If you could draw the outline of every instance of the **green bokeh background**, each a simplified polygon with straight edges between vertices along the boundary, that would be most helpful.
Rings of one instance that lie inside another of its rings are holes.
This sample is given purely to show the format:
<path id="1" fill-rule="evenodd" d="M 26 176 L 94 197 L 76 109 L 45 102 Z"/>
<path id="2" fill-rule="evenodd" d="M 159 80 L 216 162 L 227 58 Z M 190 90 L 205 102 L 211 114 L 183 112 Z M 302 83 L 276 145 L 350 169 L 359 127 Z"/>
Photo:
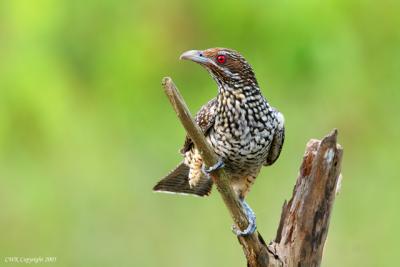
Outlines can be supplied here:
<path id="1" fill-rule="evenodd" d="M 46 256 L 57 257 L 57 266 L 245 266 L 242 251 L 230 229 L 231 220 L 217 193 L 205 199 L 151 193 L 151 187 L 181 160 L 178 150 L 184 138 L 184 132 L 161 89 L 160 82 L 163 76 L 172 75 L 193 112 L 216 94 L 216 86 L 206 72 L 195 64 L 177 60 L 182 51 L 220 46 L 233 48 L 241 52 L 253 66 L 264 94 L 286 117 L 286 142 L 280 158 L 274 166 L 263 169 L 248 199 L 258 216 L 259 229 L 267 240 L 274 237 L 283 201 L 290 197 L 306 142 L 311 138 L 320 138 L 335 127 L 339 129 L 339 141 L 344 147 L 342 191 L 335 204 L 322 266 L 394 266 L 398 264 L 400 212 L 399 180 L 400 28 L 400 1 L 315 0 L 303 1 L 185 1 L 181 0 L 159 1 L 101 1 L 6 0 L 0 3 L 0 266 L 4 265 L 4 257 L 13 256 L 31 257 Z"/>

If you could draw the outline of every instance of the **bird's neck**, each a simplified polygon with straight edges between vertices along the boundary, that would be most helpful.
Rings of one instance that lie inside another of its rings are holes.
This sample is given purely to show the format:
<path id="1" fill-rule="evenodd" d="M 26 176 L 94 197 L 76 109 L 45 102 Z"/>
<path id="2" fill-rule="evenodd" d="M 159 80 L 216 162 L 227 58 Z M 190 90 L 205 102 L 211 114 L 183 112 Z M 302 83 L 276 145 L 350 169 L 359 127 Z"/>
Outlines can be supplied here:
<path id="1" fill-rule="evenodd" d="M 241 87 L 219 87 L 219 92 L 217 98 L 217 107 L 218 115 L 222 117 L 230 117 L 235 116 L 234 120 L 240 119 L 239 120 L 243 119 L 241 114 L 245 114 L 249 112 L 258 112 L 257 108 L 268 108 L 269 104 L 262 94 L 260 90 L 256 84 L 251 86 L 249 85 Z"/>
<path id="2" fill-rule="evenodd" d="M 241 106 L 247 103 L 252 102 L 255 100 L 265 100 L 261 93 L 261 91 L 258 86 L 256 82 L 249 83 L 244 85 L 240 83 L 226 84 L 218 84 L 218 97 L 217 97 L 219 105 L 226 105 L 229 103 L 228 100 L 233 101 L 237 101 L 237 105 L 239 104 Z"/>
<path id="3" fill-rule="evenodd" d="M 222 134 L 228 136 L 237 141 L 250 134 L 251 130 L 260 126 L 259 122 L 264 113 L 269 109 L 269 105 L 265 98 L 262 95 L 258 87 L 248 87 L 231 88 L 220 88 L 217 98 L 217 112 L 215 120 L 214 128 Z"/>

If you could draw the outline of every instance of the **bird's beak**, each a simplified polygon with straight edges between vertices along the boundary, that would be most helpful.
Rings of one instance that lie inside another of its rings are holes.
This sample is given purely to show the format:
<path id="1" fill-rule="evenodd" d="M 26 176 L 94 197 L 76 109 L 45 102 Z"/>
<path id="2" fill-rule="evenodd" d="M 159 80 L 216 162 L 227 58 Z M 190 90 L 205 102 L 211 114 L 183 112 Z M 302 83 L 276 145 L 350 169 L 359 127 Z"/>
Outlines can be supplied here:
<path id="1" fill-rule="evenodd" d="M 199 50 L 191 50 L 183 53 L 180 57 L 181 60 L 185 59 L 186 60 L 190 60 L 194 62 L 202 64 L 206 64 L 210 63 L 210 59 L 204 56 L 203 51 Z"/>

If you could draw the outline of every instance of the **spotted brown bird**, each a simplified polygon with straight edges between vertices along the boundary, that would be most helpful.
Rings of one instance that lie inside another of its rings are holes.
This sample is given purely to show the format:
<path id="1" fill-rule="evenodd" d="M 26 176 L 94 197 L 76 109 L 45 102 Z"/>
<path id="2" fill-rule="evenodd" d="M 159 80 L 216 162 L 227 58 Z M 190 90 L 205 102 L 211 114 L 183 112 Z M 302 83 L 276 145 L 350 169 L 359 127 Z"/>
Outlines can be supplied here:
<path id="1" fill-rule="evenodd" d="M 253 70 L 249 63 L 236 51 L 224 48 L 211 48 L 203 51 L 197 50 L 187 51 L 181 55 L 180 59 L 190 60 L 199 64 L 205 68 L 216 82 L 218 87 L 218 92 L 217 96 L 204 105 L 196 115 L 195 120 L 202 130 L 215 153 L 219 156 L 220 160 L 216 165 L 209 168 L 205 167 L 200 154 L 191 139 L 187 136 L 181 152 L 184 157 L 184 161 L 152 189 L 156 191 L 206 196 L 210 194 L 213 183 L 208 174 L 216 169 L 223 167 L 231 178 L 231 185 L 241 202 L 248 217 L 249 225 L 243 232 L 235 227 L 234 232 L 238 235 L 246 235 L 254 232 L 256 228 L 255 214 L 244 200 L 261 169 L 263 165 L 268 166 L 274 163 L 279 156 L 283 145 L 285 132 L 283 115 L 269 104 L 260 89 Z"/>

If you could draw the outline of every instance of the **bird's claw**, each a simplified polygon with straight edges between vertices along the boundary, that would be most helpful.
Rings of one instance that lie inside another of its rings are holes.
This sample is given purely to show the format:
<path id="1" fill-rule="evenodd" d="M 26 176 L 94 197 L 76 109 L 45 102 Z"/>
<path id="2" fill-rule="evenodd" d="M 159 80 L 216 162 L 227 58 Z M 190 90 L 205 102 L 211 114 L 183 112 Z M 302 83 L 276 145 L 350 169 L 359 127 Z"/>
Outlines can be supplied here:
<path id="1" fill-rule="evenodd" d="M 220 158 L 217 163 L 214 165 L 208 168 L 205 168 L 205 166 L 203 163 L 202 170 L 205 174 L 209 174 L 214 171 L 222 168 L 226 165 L 224 163 Z"/>
<path id="2" fill-rule="evenodd" d="M 242 231 L 235 225 L 232 226 L 232 231 L 238 236 L 244 236 L 249 235 L 255 232 L 256 228 L 256 218 L 255 214 L 248 204 L 243 200 L 241 202 L 246 214 L 246 216 L 248 220 L 248 225 L 246 229 Z"/>

